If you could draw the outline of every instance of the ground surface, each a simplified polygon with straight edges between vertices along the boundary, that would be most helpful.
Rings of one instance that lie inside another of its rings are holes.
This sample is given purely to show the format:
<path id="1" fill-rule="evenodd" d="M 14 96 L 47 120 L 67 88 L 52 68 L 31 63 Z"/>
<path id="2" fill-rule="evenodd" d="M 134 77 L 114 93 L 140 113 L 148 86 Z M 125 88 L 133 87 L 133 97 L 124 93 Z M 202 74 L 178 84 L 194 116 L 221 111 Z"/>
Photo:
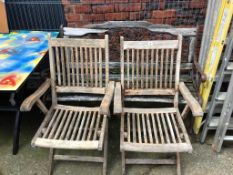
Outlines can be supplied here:
<path id="1" fill-rule="evenodd" d="M 48 150 L 44 149 L 34 148 L 30 147 L 30 142 L 37 129 L 39 126 L 42 119 L 36 110 L 29 114 L 23 115 L 22 126 L 22 130 L 20 140 L 20 149 L 18 155 L 15 156 L 11 155 L 12 145 L 13 115 L 12 113 L 1 113 L 0 122 L 0 175 L 43 175 L 47 174 Z M 182 154 L 182 171 L 184 175 L 231 175 L 233 171 L 233 144 L 224 146 L 220 154 L 216 154 L 211 151 L 211 141 L 212 137 L 210 136 L 207 140 L 207 144 L 201 145 L 197 142 L 193 142 L 193 146 L 194 150 L 192 154 Z M 119 120 L 116 118 L 110 120 L 109 137 L 110 142 L 109 145 L 109 149 L 108 174 L 113 175 L 117 175 L 121 174 L 121 161 L 119 149 Z M 70 162 L 57 162 L 54 171 L 54 175 L 64 175 L 68 174 L 73 175 L 97 175 L 101 174 L 102 167 L 101 164 Z M 174 175 L 176 174 L 175 166 L 161 166 L 135 165 L 127 167 L 127 175 L 165 175 L 169 174 Z"/>

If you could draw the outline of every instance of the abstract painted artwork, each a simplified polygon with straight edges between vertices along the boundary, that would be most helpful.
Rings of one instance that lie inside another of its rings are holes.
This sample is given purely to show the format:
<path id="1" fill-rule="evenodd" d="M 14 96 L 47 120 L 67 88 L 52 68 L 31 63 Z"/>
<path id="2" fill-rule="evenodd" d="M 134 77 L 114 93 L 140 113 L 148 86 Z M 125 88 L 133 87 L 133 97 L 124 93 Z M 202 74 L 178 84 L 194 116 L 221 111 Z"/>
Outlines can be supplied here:
<path id="1" fill-rule="evenodd" d="M 12 32 L 8 34 L 0 34 L 0 91 L 16 91 L 20 86 L 27 78 L 34 69 L 42 59 L 48 50 L 48 36 L 49 32 L 35 31 L 26 31 L 18 31 Z M 57 37 L 58 32 L 50 32 L 52 37 Z"/>

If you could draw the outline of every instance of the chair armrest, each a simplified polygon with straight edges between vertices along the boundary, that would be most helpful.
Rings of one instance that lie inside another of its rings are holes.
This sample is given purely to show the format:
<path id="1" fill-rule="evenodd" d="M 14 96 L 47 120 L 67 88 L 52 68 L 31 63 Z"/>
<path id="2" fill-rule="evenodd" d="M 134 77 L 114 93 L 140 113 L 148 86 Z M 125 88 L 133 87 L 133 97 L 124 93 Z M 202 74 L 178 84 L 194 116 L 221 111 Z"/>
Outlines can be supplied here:
<path id="1" fill-rule="evenodd" d="M 121 114 L 123 112 L 122 103 L 122 87 L 120 82 L 117 82 L 116 85 L 114 96 L 114 114 Z"/>
<path id="2" fill-rule="evenodd" d="M 200 105 L 197 100 L 193 97 L 191 93 L 184 83 L 185 82 L 181 82 L 179 85 L 179 90 L 181 93 L 183 97 L 187 103 L 187 104 L 190 108 L 192 112 L 193 116 L 201 116 L 205 115 L 203 113 L 203 111 Z"/>
<path id="3" fill-rule="evenodd" d="M 50 79 L 47 79 L 36 91 L 24 100 L 20 107 L 20 111 L 30 111 L 34 104 L 39 101 L 39 104 L 41 104 L 41 103 L 40 99 L 43 94 L 48 90 L 51 84 L 51 83 Z"/>
<path id="4" fill-rule="evenodd" d="M 104 97 L 101 103 L 100 108 L 100 114 L 105 115 L 109 115 L 109 109 L 112 99 L 114 91 L 115 86 L 115 82 L 114 81 L 110 81 L 106 90 L 105 96 Z"/>

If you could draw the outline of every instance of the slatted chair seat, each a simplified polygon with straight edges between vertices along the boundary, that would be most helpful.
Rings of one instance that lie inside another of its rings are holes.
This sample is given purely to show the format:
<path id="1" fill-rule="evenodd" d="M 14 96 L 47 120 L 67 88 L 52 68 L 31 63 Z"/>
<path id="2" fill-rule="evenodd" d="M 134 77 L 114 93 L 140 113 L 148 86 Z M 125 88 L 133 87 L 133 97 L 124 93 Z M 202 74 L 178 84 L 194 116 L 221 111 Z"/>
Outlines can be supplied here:
<path id="1" fill-rule="evenodd" d="M 38 131 L 36 135 L 35 139 L 33 139 L 32 144 L 34 146 L 49 148 L 64 149 L 84 149 L 91 150 L 93 149 L 98 150 L 102 150 L 103 144 L 103 140 L 105 135 L 107 115 L 100 115 L 99 111 L 99 107 L 88 108 L 86 107 L 81 107 L 62 105 L 56 105 L 48 114 L 45 119 L 45 121 Z"/>
<path id="2" fill-rule="evenodd" d="M 124 37 L 121 37 L 121 82 L 116 83 L 114 99 L 114 114 L 121 114 L 121 137 L 120 144 L 122 156 L 122 174 L 125 175 L 125 168 L 127 164 L 177 164 L 177 174 L 181 175 L 180 158 L 180 152 L 192 152 L 192 148 L 186 129 L 184 125 L 183 118 L 187 113 L 191 109 L 194 116 L 202 116 L 203 112 L 199 104 L 189 91 L 183 82 L 180 82 L 180 69 L 182 46 L 182 36 L 178 36 L 178 40 L 134 41 L 124 41 Z M 143 97 L 148 96 L 169 96 L 173 98 L 173 106 L 170 108 L 148 108 L 135 108 L 131 103 L 130 108 L 124 106 L 124 98 L 128 96 L 139 96 Z M 126 152 L 169 153 L 176 153 L 176 160 L 172 159 L 138 159 L 126 158 Z M 187 103 L 181 115 L 178 106 L 179 99 L 179 91 L 180 91 Z"/>
<path id="3" fill-rule="evenodd" d="M 141 108 L 124 108 L 124 116 L 122 116 L 122 129 L 124 132 L 124 138 L 121 138 L 122 141 L 121 146 L 121 151 L 129 151 L 148 152 L 148 151 L 157 153 L 166 152 L 192 152 L 192 147 L 186 132 L 186 130 L 181 117 L 178 111 L 174 108 L 147 108 L 149 109 Z"/>

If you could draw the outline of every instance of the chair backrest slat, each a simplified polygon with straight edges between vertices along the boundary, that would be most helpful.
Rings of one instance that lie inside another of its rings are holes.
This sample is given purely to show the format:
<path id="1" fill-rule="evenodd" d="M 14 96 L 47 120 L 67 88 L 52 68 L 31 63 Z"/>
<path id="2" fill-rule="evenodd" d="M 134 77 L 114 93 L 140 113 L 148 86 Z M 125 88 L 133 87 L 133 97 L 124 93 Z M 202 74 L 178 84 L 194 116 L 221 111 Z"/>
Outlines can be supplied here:
<path id="1" fill-rule="evenodd" d="M 108 37 L 106 34 L 105 39 L 73 39 L 65 38 L 49 39 L 50 64 L 51 78 L 56 92 L 56 87 L 78 87 L 101 88 L 105 88 L 109 81 L 109 64 Z M 70 88 L 63 88 L 68 91 Z M 101 77 L 105 74 L 105 78 Z"/>
<path id="2" fill-rule="evenodd" d="M 124 37 L 121 37 L 121 82 L 124 89 L 173 89 L 177 90 L 179 81 L 180 67 L 180 62 L 182 41 L 182 37 L 180 35 L 177 40 L 167 40 L 145 41 L 124 41 Z"/>

